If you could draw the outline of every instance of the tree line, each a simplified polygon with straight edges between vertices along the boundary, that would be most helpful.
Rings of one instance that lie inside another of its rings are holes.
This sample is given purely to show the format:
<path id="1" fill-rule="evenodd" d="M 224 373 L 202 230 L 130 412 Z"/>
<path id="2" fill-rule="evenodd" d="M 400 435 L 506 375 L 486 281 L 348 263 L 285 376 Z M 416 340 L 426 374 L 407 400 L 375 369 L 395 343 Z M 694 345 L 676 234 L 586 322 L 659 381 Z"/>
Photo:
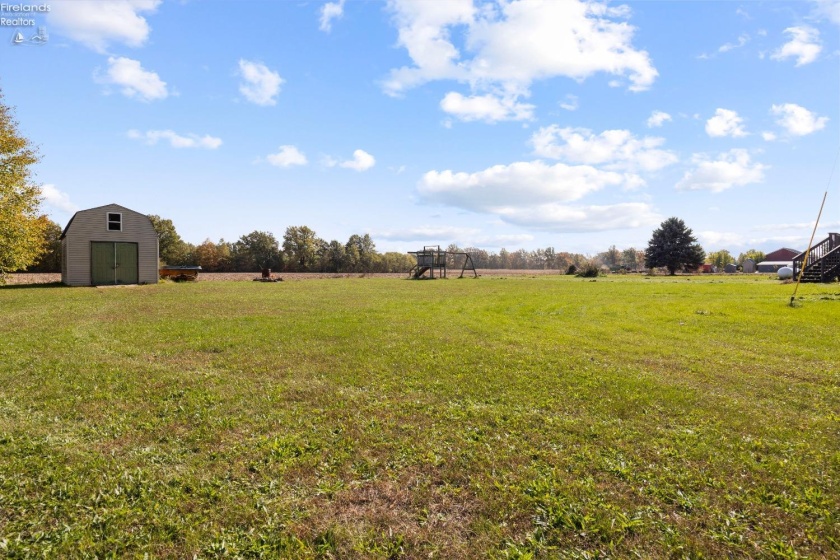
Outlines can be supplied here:
<path id="1" fill-rule="evenodd" d="M 150 214 L 151 220 L 159 236 L 161 261 L 169 265 L 198 265 L 209 272 L 252 272 L 267 268 L 274 271 L 335 273 L 374 272 L 405 273 L 415 264 L 414 258 L 406 253 L 377 251 L 375 243 L 369 234 L 352 234 L 345 243 L 338 240 L 326 241 L 318 236 L 315 231 L 307 226 L 288 226 L 280 241 L 271 232 L 255 231 L 241 237 L 235 242 L 206 240 L 198 246 L 182 241 L 171 220 Z M 509 251 L 503 248 L 497 253 L 474 247 L 461 248 L 451 243 L 446 249 L 450 254 L 449 266 L 463 266 L 463 259 L 452 253 L 469 253 L 476 268 L 565 270 L 570 266 L 582 267 L 591 260 L 587 255 L 555 251 L 552 246 L 545 249 Z"/>
<path id="2" fill-rule="evenodd" d="M 281 241 L 270 232 L 254 231 L 233 242 L 207 240 L 197 245 L 185 241 L 180 237 L 172 220 L 155 215 L 148 215 L 159 237 L 159 253 L 162 264 L 177 266 L 200 266 L 206 272 L 257 272 L 265 268 L 280 272 L 357 273 L 405 273 L 415 264 L 415 259 L 406 253 L 392 252 L 379 253 L 370 234 L 352 234 L 345 243 L 337 240 L 325 241 L 307 226 L 287 226 Z M 634 248 L 619 249 L 614 245 L 594 255 L 557 251 L 552 246 L 543 249 L 510 251 L 504 248 L 494 252 L 475 247 L 460 247 L 453 243 L 446 247 L 450 267 L 461 267 L 464 263 L 461 253 L 469 254 L 475 267 L 482 269 L 554 270 L 569 272 L 595 268 L 603 272 L 638 272 L 660 267 L 670 270 L 666 252 L 677 260 L 673 270 L 696 270 L 702 263 L 711 264 L 721 269 L 727 264 L 733 263 L 739 266 L 748 258 L 758 262 L 764 259 L 764 252 L 752 249 L 733 257 L 727 249 L 705 254 L 682 221 L 677 219 L 676 230 L 660 231 L 660 237 L 654 236 L 645 250 Z M 42 253 L 34 264 L 24 269 L 29 272 L 59 272 L 61 263 L 60 226 L 45 216 L 38 216 Z M 683 240 L 675 245 L 674 239 Z"/>
<path id="3" fill-rule="evenodd" d="M 271 232 L 253 231 L 232 242 L 221 239 L 215 242 L 209 239 L 197 245 L 185 241 L 180 237 L 172 220 L 155 215 L 148 215 L 159 237 L 159 252 L 161 264 L 176 266 L 201 266 L 205 272 L 257 272 L 265 268 L 278 272 L 365 273 L 375 272 L 392 273 L 406 273 L 415 263 L 415 259 L 407 253 L 377 251 L 375 243 L 369 234 L 352 234 L 346 242 L 322 239 L 309 226 L 289 226 L 279 241 Z M 450 267 L 463 266 L 463 258 L 453 253 L 469 253 L 476 268 L 493 269 L 560 270 L 579 269 L 602 261 L 600 254 L 594 257 L 578 253 L 558 252 L 552 246 L 544 249 L 510 251 L 504 248 L 494 252 L 474 247 L 463 248 L 451 243 L 445 250 L 449 253 Z M 24 269 L 29 272 L 59 272 L 61 263 L 61 226 L 41 215 L 42 253 L 35 263 Z M 635 255 L 635 260 L 623 260 L 628 266 L 639 267 L 639 251 L 629 250 L 622 253 Z"/>
<path id="4" fill-rule="evenodd" d="M 178 234 L 172 221 L 155 215 L 149 215 L 152 223 L 159 236 L 159 251 L 161 263 L 174 266 L 197 265 L 207 272 L 255 272 L 264 269 L 280 272 L 365 273 L 374 272 L 406 272 L 413 264 L 414 260 L 407 254 L 394 252 L 379 253 L 369 234 L 352 234 L 346 242 L 335 240 L 327 241 L 319 237 L 314 230 L 306 226 L 287 226 L 281 241 L 274 234 L 264 231 L 253 231 L 232 242 L 221 239 L 216 242 L 208 239 L 197 245 L 183 241 Z"/>

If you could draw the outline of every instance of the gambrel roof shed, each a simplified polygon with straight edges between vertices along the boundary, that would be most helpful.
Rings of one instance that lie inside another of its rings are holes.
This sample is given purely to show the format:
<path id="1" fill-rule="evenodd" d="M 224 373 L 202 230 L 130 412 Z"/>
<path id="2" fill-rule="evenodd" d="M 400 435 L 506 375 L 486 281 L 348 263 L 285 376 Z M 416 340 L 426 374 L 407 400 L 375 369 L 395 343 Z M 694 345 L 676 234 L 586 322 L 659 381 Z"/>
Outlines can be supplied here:
<path id="1" fill-rule="evenodd" d="M 116 204 L 111 204 L 76 212 L 61 234 L 62 260 L 62 283 L 73 286 L 157 283 L 159 277 L 158 262 L 158 236 L 149 218 L 145 215 Z"/>

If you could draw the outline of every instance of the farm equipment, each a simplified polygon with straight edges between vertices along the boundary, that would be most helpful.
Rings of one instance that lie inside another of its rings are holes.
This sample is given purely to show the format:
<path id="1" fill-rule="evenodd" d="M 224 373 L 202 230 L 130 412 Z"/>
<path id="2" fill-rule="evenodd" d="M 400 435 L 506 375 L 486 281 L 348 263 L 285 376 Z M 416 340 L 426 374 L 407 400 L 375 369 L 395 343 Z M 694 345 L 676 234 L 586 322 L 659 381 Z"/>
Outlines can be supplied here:
<path id="1" fill-rule="evenodd" d="M 159 274 L 161 278 L 167 278 L 177 282 L 180 281 L 197 281 L 198 277 L 199 271 L 202 270 L 201 266 L 164 266 L 159 269 Z"/>

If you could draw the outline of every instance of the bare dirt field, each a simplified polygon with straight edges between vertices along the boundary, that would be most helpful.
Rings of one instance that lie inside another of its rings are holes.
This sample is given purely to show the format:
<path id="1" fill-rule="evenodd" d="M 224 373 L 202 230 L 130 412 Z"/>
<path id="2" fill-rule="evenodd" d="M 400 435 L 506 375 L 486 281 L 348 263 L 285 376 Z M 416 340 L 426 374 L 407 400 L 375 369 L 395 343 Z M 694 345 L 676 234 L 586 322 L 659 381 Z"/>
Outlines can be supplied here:
<path id="1" fill-rule="evenodd" d="M 294 281 L 315 279 L 368 278 L 407 278 L 407 273 L 273 273 L 272 278 L 281 278 L 285 281 Z M 7 276 L 6 285 L 44 284 L 61 282 L 61 275 L 58 273 L 14 273 Z M 518 276 L 534 276 L 550 274 L 557 275 L 561 271 L 553 270 L 519 270 L 497 269 L 478 269 L 479 276 L 495 277 Z M 251 273 L 201 273 L 198 281 L 252 281 L 261 277 L 259 272 Z M 457 278 L 460 271 L 453 270 L 448 273 L 448 278 Z M 470 276 L 469 270 L 464 277 Z"/>

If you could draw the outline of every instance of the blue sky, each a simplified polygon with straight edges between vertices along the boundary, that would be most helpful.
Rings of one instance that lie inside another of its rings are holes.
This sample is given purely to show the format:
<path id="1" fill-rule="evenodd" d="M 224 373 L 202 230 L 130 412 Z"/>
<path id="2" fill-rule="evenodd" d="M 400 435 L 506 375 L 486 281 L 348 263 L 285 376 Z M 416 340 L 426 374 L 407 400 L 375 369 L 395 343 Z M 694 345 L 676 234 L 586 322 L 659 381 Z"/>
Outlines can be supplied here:
<path id="1" fill-rule="evenodd" d="M 54 0 L 3 4 L 0 84 L 7 104 L 14 106 L 22 132 L 41 148 L 37 179 L 44 187 L 46 212 L 63 226 L 76 210 L 112 203 L 172 219 L 185 241 L 234 240 L 256 229 L 281 236 L 289 225 L 309 225 L 323 238 L 345 240 L 353 233 L 371 233 L 379 250 L 411 251 L 425 244 L 476 246 L 490 250 L 546 247 L 593 254 L 611 246 L 644 248 L 654 227 L 672 215 L 686 220 L 706 250 L 791 247 L 804 249 L 824 191 L 830 191 L 819 233 L 840 230 L 840 168 L 831 173 L 840 144 L 840 1 L 667 2 L 485 1 L 480 0 L 287 2 L 281 1 Z M 45 41 L 32 41 L 42 27 Z"/>

